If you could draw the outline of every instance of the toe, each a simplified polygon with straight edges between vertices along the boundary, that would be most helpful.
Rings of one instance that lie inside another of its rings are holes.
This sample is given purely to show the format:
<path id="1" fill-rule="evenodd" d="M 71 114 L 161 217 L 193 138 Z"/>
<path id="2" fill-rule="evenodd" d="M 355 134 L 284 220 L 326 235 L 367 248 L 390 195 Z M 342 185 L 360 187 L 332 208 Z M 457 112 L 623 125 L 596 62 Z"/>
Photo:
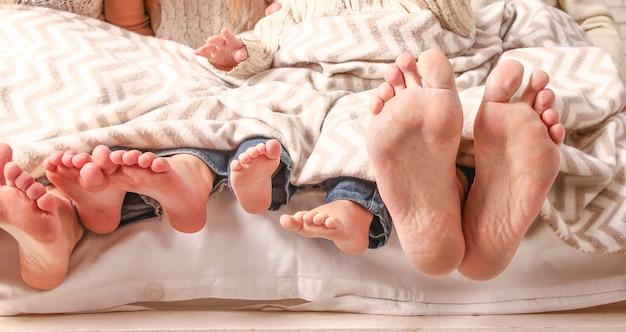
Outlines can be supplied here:
<path id="1" fill-rule="evenodd" d="M 535 103 L 541 91 L 543 91 L 549 82 L 549 76 L 544 71 L 540 70 L 535 70 L 531 75 L 528 83 L 521 96 L 520 101 L 525 103 L 531 106 L 535 105 Z"/>
<path id="2" fill-rule="evenodd" d="M 522 83 L 524 69 L 521 63 L 511 60 L 506 60 L 495 67 L 487 79 L 483 101 L 488 102 L 494 102 L 507 103 L 518 90 Z"/>
<path id="3" fill-rule="evenodd" d="M 421 82 L 420 75 L 418 72 L 417 64 L 415 59 L 412 55 L 408 53 L 404 53 L 396 59 L 396 64 L 401 72 L 404 83 L 407 87 L 421 86 Z"/>
<path id="4" fill-rule="evenodd" d="M 456 85 L 453 68 L 450 62 L 444 53 L 437 49 L 433 49 L 422 53 L 419 58 L 417 63 L 419 74 L 427 85 L 431 88 L 446 89 L 456 91 Z"/>

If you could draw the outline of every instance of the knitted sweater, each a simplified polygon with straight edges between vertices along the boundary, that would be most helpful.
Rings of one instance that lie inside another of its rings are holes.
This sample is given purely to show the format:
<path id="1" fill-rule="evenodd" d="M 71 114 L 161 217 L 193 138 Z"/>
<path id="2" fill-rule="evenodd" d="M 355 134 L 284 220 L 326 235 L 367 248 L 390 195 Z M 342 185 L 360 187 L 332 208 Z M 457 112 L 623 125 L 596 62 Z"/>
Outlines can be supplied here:
<path id="1" fill-rule="evenodd" d="M 469 1 L 461 0 L 444 1 L 426 0 L 342 0 L 327 1 L 311 0 L 286 0 L 281 2 L 282 6 L 281 10 L 260 20 L 252 32 L 237 35 L 247 48 L 248 58 L 232 69 L 229 73 L 235 76 L 246 77 L 270 68 L 274 55 L 279 50 L 279 41 L 282 35 L 295 25 L 305 20 L 324 17 L 363 14 L 388 13 L 418 13 L 424 9 L 430 9 L 439 19 L 443 27 L 464 36 L 469 36 L 472 32 L 475 24 L 472 10 Z"/>
<path id="2" fill-rule="evenodd" d="M 581 27 L 585 31 L 593 45 L 600 48 L 609 53 L 617 68 L 621 79 L 626 85 L 626 57 L 624 57 L 622 41 L 616 27 L 614 19 L 604 1 L 605 0 L 542 0 L 545 4 L 562 10 L 573 18 Z M 505 0 L 471 0 L 473 8 L 481 8 L 495 2 Z"/>
<path id="3" fill-rule="evenodd" d="M 197 48 L 204 44 L 208 36 L 219 34 L 221 29 L 227 28 L 236 33 L 253 29 L 256 22 L 264 16 L 265 6 L 273 1 L 267 0 L 258 0 L 242 1 L 237 13 L 237 17 L 233 20 L 230 19 L 232 0 L 153 0 L 149 10 L 151 25 L 156 37 L 170 37 L 175 41 L 193 48 Z"/>
<path id="4" fill-rule="evenodd" d="M 89 17 L 101 19 L 103 18 L 103 0 L 16 0 L 11 2 L 15 4 L 45 7 L 70 12 Z"/>

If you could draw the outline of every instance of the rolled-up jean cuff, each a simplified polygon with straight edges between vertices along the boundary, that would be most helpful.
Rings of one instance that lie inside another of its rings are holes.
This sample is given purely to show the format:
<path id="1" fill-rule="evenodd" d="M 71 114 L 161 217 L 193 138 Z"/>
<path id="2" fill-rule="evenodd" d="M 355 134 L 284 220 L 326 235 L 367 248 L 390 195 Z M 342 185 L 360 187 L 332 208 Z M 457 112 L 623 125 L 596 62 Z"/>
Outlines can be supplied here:
<path id="1" fill-rule="evenodd" d="M 187 154 L 192 155 L 200 159 L 216 174 L 216 178 L 213 184 L 214 187 L 227 179 L 228 171 L 228 164 L 233 151 L 231 150 L 220 150 L 184 147 L 186 148 L 181 148 L 158 150 L 154 151 L 155 154 L 160 157 L 166 157 L 178 154 Z"/>
<path id="2" fill-rule="evenodd" d="M 375 183 L 370 181 L 348 177 L 339 177 L 324 181 L 327 189 L 326 202 L 328 203 L 337 200 L 348 200 L 356 203 L 367 209 L 373 216 L 369 231 L 369 243 L 368 248 L 373 249 L 382 247 L 387 243 L 392 229 L 392 222 L 391 217 L 378 191 Z"/>
<path id="3" fill-rule="evenodd" d="M 177 148 L 157 150 L 151 151 L 160 157 L 166 157 L 178 154 L 187 154 L 195 156 L 201 160 L 216 174 L 216 178 L 213 184 L 213 189 L 227 180 L 228 162 L 233 150 L 218 150 L 184 147 L 186 148 Z M 120 227 L 123 226 L 162 215 L 162 209 L 159 202 L 148 196 L 128 192 L 122 206 Z M 114 147 L 110 150 L 128 149 L 129 148 Z"/>
<path id="4" fill-rule="evenodd" d="M 274 211 L 288 203 L 295 192 L 298 189 L 290 183 L 292 171 L 292 162 L 290 156 L 281 142 L 281 147 L 280 164 L 272 177 L 272 201 L 268 210 Z M 247 150 L 248 148 L 256 146 L 258 144 L 267 142 L 269 138 L 258 137 L 260 138 L 250 138 L 240 144 L 236 151 L 231 157 L 228 163 L 228 171 L 230 174 L 230 161 L 237 159 L 239 155 Z M 232 188 L 229 177 L 228 184 L 232 191 Z"/>

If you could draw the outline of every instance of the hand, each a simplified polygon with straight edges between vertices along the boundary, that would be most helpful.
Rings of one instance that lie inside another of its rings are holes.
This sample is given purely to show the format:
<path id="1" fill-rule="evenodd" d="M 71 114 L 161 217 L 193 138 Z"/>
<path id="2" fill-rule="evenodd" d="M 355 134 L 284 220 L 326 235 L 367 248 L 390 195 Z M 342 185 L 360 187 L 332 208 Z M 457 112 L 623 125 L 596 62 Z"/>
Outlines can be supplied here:
<path id="1" fill-rule="evenodd" d="M 209 62 L 219 69 L 226 70 L 230 70 L 246 59 L 248 56 L 245 45 L 228 29 L 223 29 L 220 35 L 209 37 L 204 45 L 197 49 L 195 53 L 209 60 Z"/>
<path id="2" fill-rule="evenodd" d="M 281 4 L 277 2 L 273 2 L 267 6 L 265 12 L 265 16 L 271 15 L 272 14 L 278 11 L 282 8 L 282 6 Z"/>

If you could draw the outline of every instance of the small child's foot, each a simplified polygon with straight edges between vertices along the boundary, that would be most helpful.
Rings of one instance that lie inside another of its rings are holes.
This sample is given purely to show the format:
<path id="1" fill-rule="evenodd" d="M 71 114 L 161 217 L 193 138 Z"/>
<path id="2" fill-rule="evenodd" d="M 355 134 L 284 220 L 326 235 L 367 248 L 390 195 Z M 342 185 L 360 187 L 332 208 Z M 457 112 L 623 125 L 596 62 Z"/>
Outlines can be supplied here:
<path id="1" fill-rule="evenodd" d="M 286 230 L 293 231 L 304 237 L 311 238 L 323 238 L 334 242 L 337 247 L 344 253 L 355 255 L 363 253 L 368 247 L 369 243 L 369 231 L 373 216 L 369 211 L 360 205 L 351 201 L 343 200 L 337 200 L 323 205 L 310 211 L 300 211 L 292 215 L 282 215 L 280 219 L 281 226 Z"/>
<path id="2" fill-rule="evenodd" d="M 105 146 L 97 146 L 91 155 L 95 163 L 110 180 L 125 192 L 132 192 L 151 197 L 160 203 L 165 216 L 174 229 L 186 233 L 192 233 L 201 230 L 206 222 L 206 204 L 213 187 L 215 176 L 211 169 L 197 157 L 187 154 L 179 154 L 168 157 L 158 157 L 153 153 L 149 152 L 143 153 L 136 150 L 119 150 L 112 152 Z"/>
<path id="3" fill-rule="evenodd" d="M 83 224 L 90 231 L 99 234 L 107 234 L 115 230 L 119 226 L 121 209 L 126 192 L 112 183 L 92 161 L 88 154 L 78 154 L 73 151 L 58 152 L 47 158 L 44 162 L 47 179 L 72 200 Z"/>
<path id="4" fill-rule="evenodd" d="M 83 230 L 69 201 L 51 192 L 47 192 L 44 186 L 36 182 L 32 176 L 25 172 L 16 164 L 11 161 L 11 150 L 8 145 L 2 144 L 0 150 L 0 228 L 8 232 L 18 243 L 20 255 L 21 274 L 24 281 L 33 288 L 48 290 L 58 286 L 66 277 L 68 271 L 71 252 L 83 234 Z"/>
<path id="5" fill-rule="evenodd" d="M 559 146 L 563 141 L 565 132 L 557 111 L 552 108 L 554 94 L 545 88 L 549 79 L 545 72 L 537 71 L 532 74 L 529 83 L 518 102 L 509 102 L 522 83 L 524 68 L 516 61 L 506 61 L 497 66 L 487 80 L 484 97 L 474 125 L 474 142 L 476 177 L 466 202 L 463 217 L 463 226 L 466 242 L 466 255 L 458 270 L 469 279 L 486 280 L 499 275 L 509 264 L 528 229 L 538 215 L 559 170 L 560 159 Z"/>
<path id="6" fill-rule="evenodd" d="M 282 147 L 279 141 L 275 139 L 271 139 L 266 142 L 247 149 L 245 152 L 240 154 L 237 159 L 233 160 L 230 165 L 231 172 L 230 176 L 232 189 L 236 197 L 243 209 L 249 213 L 256 214 L 264 212 L 270 207 L 272 200 L 272 176 L 279 166 Z"/>
<path id="7" fill-rule="evenodd" d="M 446 56 L 438 50 L 430 50 L 421 54 L 417 64 L 410 54 L 401 55 L 385 74 L 385 83 L 381 85 L 371 102 L 370 109 L 373 115 L 366 138 L 366 145 L 380 194 L 390 213 L 405 255 L 418 271 L 428 276 L 443 276 L 454 271 L 463 258 L 465 246 L 461 226 L 461 200 L 464 196 L 462 184 L 457 176 L 456 157 L 460 142 L 463 123 L 462 107 L 456 88 L 452 67 Z"/>

